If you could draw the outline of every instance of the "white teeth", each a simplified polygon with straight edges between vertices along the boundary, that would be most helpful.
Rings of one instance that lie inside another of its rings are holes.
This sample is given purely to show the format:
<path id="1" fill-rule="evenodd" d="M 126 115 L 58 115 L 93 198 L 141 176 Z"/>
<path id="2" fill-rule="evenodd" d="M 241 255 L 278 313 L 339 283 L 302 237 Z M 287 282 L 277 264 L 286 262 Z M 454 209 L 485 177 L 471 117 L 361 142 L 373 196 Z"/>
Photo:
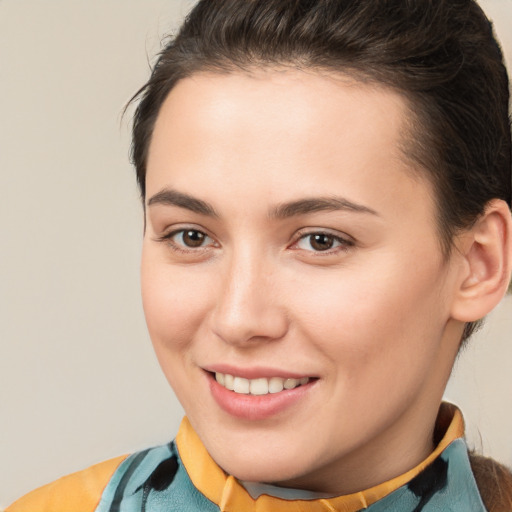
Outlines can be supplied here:
<path id="1" fill-rule="evenodd" d="M 292 389 L 296 387 L 299 383 L 299 380 L 293 378 L 289 378 L 284 381 L 284 388 L 288 390 L 288 389 Z"/>
<path id="2" fill-rule="evenodd" d="M 308 383 L 310 379 L 306 376 L 299 379 L 291 378 L 284 379 L 279 377 L 248 379 L 227 374 L 215 372 L 215 380 L 222 386 L 229 390 L 233 391 L 240 394 L 263 395 L 270 393 L 277 393 L 285 390 L 289 390 Z"/>
<path id="3" fill-rule="evenodd" d="M 260 379 L 255 379 L 250 381 L 250 394 L 255 395 L 264 395 L 268 393 L 269 391 L 269 384 L 267 379 L 265 378 L 258 378 Z"/>
<path id="4" fill-rule="evenodd" d="M 224 376 L 224 387 L 229 390 L 234 390 L 234 378 L 232 375 L 226 374 Z"/>
<path id="5" fill-rule="evenodd" d="M 269 379 L 268 389 L 270 393 L 274 393 L 281 392 L 284 388 L 284 379 L 277 377 L 271 377 L 273 378 Z"/>
<path id="6" fill-rule="evenodd" d="M 234 384 L 233 391 L 235 391 L 235 393 L 245 394 L 249 394 L 250 389 L 250 385 L 249 380 L 244 378 L 238 377 L 234 377 Z"/>

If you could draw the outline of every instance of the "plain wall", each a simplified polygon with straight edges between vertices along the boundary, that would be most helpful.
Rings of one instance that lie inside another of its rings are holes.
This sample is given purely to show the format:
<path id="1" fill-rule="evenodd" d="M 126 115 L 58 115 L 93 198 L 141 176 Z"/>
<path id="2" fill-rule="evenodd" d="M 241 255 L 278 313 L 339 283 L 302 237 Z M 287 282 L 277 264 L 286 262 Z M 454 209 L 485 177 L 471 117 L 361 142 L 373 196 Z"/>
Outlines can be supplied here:
<path id="1" fill-rule="evenodd" d="M 175 26 L 191 6 L 193 0 L 0 0 L 0 226 L 0 507 L 40 484 L 110 457 L 168 441 L 174 436 L 183 413 L 156 363 L 146 331 L 140 300 L 138 271 L 143 221 L 133 171 L 128 161 L 128 120 L 120 120 L 123 105 L 148 77 L 148 63 L 159 48 L 161 36 Z M 471 442 L 502 461 L 512 465 L 512 371 L 512 297 L 507 297 L 458 363 L 447 396 L 462 407 L 468 423 Z M 488 0 L 482 3 L 495 22 L 510 63 L 512 59 L 512 0 Z"/>

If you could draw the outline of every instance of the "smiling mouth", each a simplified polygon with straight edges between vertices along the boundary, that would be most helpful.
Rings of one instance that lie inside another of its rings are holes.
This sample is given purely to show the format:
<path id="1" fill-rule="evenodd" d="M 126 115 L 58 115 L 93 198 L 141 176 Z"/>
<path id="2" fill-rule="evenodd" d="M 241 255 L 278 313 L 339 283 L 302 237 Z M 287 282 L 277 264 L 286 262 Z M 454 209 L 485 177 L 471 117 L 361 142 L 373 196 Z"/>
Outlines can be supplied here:
<path id="1" fill-rule="evenodd" d="M 269 394 L 273 394 L 281 392 L 284 390 L 291 390 L 309 383 L 311 379 L 309 377 L 295 378 L 284 378 L 278 377 L 264 378 L 248 379 L 218 372 L 215 372 L 215 379 L 219 385 L 230 391 L 239 394 L 259 396 Z"/>

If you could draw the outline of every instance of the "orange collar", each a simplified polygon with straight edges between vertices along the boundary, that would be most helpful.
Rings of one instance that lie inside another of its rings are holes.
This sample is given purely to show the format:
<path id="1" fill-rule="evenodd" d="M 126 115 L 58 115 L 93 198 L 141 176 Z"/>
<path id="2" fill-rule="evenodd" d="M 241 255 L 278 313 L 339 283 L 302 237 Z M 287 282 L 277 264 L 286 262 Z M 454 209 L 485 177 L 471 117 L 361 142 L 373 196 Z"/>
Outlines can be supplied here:
<path id="1" fill-rule="evenodd" d="M 232 476 L 225 473 L 210 456 L 186 417 L 182 421 L 176 440 L 178 451 L 189 476 L 195 487 L 212 502 L 218 505 L 222 512 L 233 512 L 243 510 L 247 512 L 262 512 L 270 510 L 274 512 L 296 512 L 300 510 L 315 512 L 337 511 L 342 512 L 355 512 L 369 506 L 404 485 L 416 476 L 446 449 L 450 443 L 464 435 L 464 424 L 462 415 L 456 406 L 448 403 L 442 403 L 436 428 L 446 428 L 445 433 L 436 448 L 427 458 L 414 468 L 399 476 L 369 489 L 352 494 L 331 498 L 307 500 L 287 500 L 264 494 L 254 500 L 243 486 Z"/>

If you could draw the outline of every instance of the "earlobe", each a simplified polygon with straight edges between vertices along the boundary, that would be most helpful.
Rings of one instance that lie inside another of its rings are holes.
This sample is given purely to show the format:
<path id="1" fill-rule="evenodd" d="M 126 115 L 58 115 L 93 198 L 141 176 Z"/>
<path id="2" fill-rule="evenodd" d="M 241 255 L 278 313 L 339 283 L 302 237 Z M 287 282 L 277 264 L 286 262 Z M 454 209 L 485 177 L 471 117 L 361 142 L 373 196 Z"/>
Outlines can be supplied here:
<path id="1" fill-rule="evenodd" d="M 460 250 L 463 263 L 460 268 L 460 272 L 457 290 L 452 307 L 452 318 L 464 322 L 473 322 L 486 316 L 500 301 L 506 292 L 511 278 L 512 260 L 512 219 L 510 210 L 505 201 L 496 199 L 489 202 L 484 213 L 477 221 L 461 238 Z"/>

